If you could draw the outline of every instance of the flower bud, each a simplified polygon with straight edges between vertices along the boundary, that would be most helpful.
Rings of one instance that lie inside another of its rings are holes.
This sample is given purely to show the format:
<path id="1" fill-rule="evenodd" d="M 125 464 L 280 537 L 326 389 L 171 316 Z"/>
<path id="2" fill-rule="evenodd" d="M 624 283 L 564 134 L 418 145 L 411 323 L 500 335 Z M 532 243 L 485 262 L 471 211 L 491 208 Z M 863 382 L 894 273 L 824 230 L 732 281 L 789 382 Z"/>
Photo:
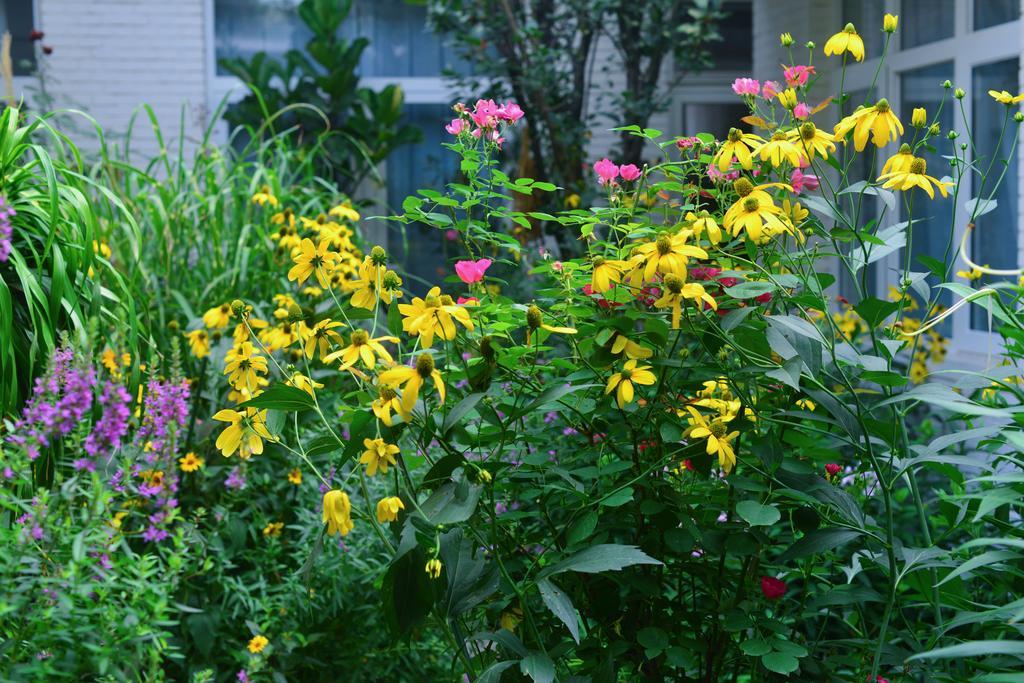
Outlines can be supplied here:
<path id="1" fill-rule="evenodd" d="M 785 47 L 789 47 L 793 45 L 795 41 L 790 33 L 786 32 L 780 35 L 780 42 L 781 46 Z"/>
<path id="2" fill-rule="evenodd" d="M 937 136 L 941 134 L 941 129 L 938 124 L 934 124 L 928 128 L 928 132 L 930 136 Z"/>
<path id="3" fill-rule="evenodd" d="M 292 323 L 300 321 L 304 319 L 303 313 L 301 309 L 297 304 L 293 302 L 287 307 L 288 316 L 287 320 Z"/>
<path id="4" fill-rule="evenodd" d="M 169 330 L 172 332 L 177 332 L 180 328 L 180 323 L 176 320 L 170 320 L 167 325 Z"/>
<path id="5" fill-rule="evenodd" d="M 958 133 L 956 131 L 952 130 L 947 133 L 947 138 L 950 140 L 954 140 L 958 137 Z"/>
<path id="6" fill-rule="evenodd" d="M 816 44 L 812 41 L 808 41 L 806 44 L 806 48 L 809 50 L 814 50 L 816 46 Z"/>
<path id="7" fill-rule="evenodd" d="M 914 108 L 912 112 L 911 123 L 914 128 L 923 128 L 927 122 L 927 114 L 925 108 Z"/>
<path id="8" fill-rule="evenodd" d="M 239 299 L 234 299 L 230 305 L 232 311 L 234 315 L 241 315 L 245 310 L 245 304 Z"/>
<path id="9" fill-rule="evenodd" d="M 1024 113 L 1023 113 L 1019 111 L 1014 114 L 1014 121 L 1018 123 L 1024 122 Z"/>
<path id="10" fill-rule="evenodd" d="M 535 330 L 541 327 L 543 320 L 543 316 L 541 310 L 535 305 L 531 305 L 527 310 L 526 315 L 527 325 L 530 330 Z"/>
<path id="11" fill-rule="evenodd" d="M 966 95 L 965 91 L 961 88 L 956 88 L 954 91 L 953 96 L 957 99 L 963 99 Z"/>
<path id="12" fill-rule="evenodd" d="M 949 90 L 948 89 L 952 88 L 952 85 L 951 81 L 947 79 L 940 85 L 945 89 Z"/>
<path id="13" fill-rule="evenodd" d="M 887 33 L 893 33 L 897 30 L 898 22 L 898 15 L 885 14 L 883 18 L 883 30 Z"/>
<path id="14" fill-rule="evenodd" d="M 386 251 L 379 245 L 373 247 L 370 253 L 371 262 L 375 265 L 380 266 L 387 264 L 387 256 Z"/>

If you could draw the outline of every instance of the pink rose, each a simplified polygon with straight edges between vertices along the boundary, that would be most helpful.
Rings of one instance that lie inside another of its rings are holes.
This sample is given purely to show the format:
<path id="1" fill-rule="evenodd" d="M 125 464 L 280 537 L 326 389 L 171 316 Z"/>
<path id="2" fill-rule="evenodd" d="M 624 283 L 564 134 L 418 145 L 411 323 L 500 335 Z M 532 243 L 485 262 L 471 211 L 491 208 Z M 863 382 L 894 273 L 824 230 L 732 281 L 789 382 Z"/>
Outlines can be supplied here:
<path id="1" fill-rule="evenodd" d="M 737 78 L 732 85 L 733 92 L 741 96 L 757 96 L 761 90 L 761 85 L 759 81 L 749 78 Z"/>
<path id="2" fill-rule="evenodd" d="M 480 282 L 484 277 L 486 271 L 493 262 L 489 259 L 482 259 L 475 261 L 458 261 L 455 265 L 455 269 L 458 276 L 464 283 L 469 284 Z"/>
<path id="3" fill-rule="evenodd" d="M 608 158 L 604 158 L 593 165 L 593 169 L 598 175 L 600 184 L 603 185 L 610 183 L 618 176 L 620 171 L 619 167 L 612 162 Z"/>
<path id="4" fill-rule="evenodd" d="M 525 115 L 519 105 L 513 102 L 505 102 L 498 110 L 497 115 L 499 118 L 514 124 Z"/>
<path id="5" fill-rule="evenodd" d="M 639 169 L 636 165 L 630 164 L 626 164 L 619 167 L 619 174 L 624 181 L 633 181 L 639 178 L 641 174 Z"/>
<path id="6" fill-rule="evenodd" d="M 499 108 L 493 100 L 478 100 L 473 111 L 470 115 L 476 125 L 482 128 L 492 128 L 496 126 L 499 113 Z"/>
<path id="7" fill-rule="evenodd" d="M 458 135 L 465 131 L 468 127 L 468 123 L 463 119 L 457 118 L 452 120 L 449 124 L 445 126 L 445 131 L 452 135 Z"/>

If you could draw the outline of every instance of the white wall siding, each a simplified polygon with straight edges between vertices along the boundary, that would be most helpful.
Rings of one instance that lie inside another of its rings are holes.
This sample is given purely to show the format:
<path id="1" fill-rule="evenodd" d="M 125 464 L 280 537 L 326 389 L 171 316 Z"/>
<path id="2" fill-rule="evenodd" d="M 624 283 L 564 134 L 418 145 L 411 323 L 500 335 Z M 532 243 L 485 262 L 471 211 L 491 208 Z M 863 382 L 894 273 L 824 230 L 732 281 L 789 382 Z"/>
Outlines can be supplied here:
<path id="1" fill-rule="evenodd" d="M 46 33 L 45 43 L 54 47 L 53 54 L 45 58 L 49 89 L 58 94 L 55 106 L 81 108 L 97 120 L 104 130 L 117 134 L 126 130 L 133 111 L 142 103 L 151 105 L 160 121 L 167 144 L 172 147 L 178 143 L 182 105 L 186 106 L 186 138 L 195 139 L 201 134 L 207 111 L 206 16 L 204 0 L 37 0 L 37 26 Z M 158 144 L 145 116 L 136 120 L 132 145 L 142 157 L 158 153 Z"/>

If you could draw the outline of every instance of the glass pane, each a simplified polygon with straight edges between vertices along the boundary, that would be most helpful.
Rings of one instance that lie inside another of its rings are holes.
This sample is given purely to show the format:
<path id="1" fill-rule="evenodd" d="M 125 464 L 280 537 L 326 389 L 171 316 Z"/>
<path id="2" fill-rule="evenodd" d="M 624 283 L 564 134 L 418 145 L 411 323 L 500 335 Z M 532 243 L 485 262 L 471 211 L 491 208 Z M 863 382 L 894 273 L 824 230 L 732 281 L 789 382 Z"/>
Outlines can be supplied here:
<path id="1" fill-rule="evenodd" d="M 974 5 L 973 29 L 978 30 L 1008 22 L 1014 21 L 1020 18 L 1020 0 L 975 0 Z"/>
<path id="2" fill-rule="evenodd" d="M 928 268 L 918 257 L 926 256 L 953 264 L 954 206 L 952 196 L 943 200 L 938 193 L 932 201 L 919 189 L 912 190 L 914 222 L 908 233 L 912 248 L 911 272 L 927 272 Z M 953 62 L 946 62 L 901 73 L 901 105 L 897 113 L 907 128 L 912 108 L 924 107 L 930 117 L 934 117 L 944 90 L 940 85 L 944 80 L 953 78 Z M 952 155 L 952 143 L 944 136 L 953 126 L 954 107 L 944 106 L 938 121 L 944 135 L 931 141 L 936 151 L 919 150 L 919 155 L 926 160 L 928 174 L 940 179 L 951 174 L 949 161 L 942 157 Z M 933 290 L 931 295 L 934 301 L 938 294 L 938 303 L 943 306 L 949 306 L 952 294 L 947 290 Z M 897 193 L 904 221 L 907 217 L 904 193 Z M 901 254 L 893 280 L 903 271 L 905 254 Z M 952 330 L 948 318 L 939 331 L 948 336 Z M 941 281 L 930 275 L 926 280 L 932 287 Z"/>
<path id="3" fill-rule="evenodd" d="M 1018 92 L 1018 78 L 1019 60 L 1015 58 L 975 67 L 972 76 L 972 122 L 976 151 L 975 165 L 986 178 L 984 185 L 978 175 L 974 175 L 973 197 L 994 197 L 998 208 L 976 219 L 971 238 L 970 255 L 975 263 L 1001 269 L 1017 268 L 1018 261 L 1018 163 L 1013 148 L 1014 128 L 1016 124 L 1010 119 L 1017 108 L 1009 108 L 994 101 L 986 92 L 991 89 Z M 978 307 L 972 307 L 971 329 L 988 330 L 988 315 Z M 1007 159 L 1006 173 L 993 196 L 993 189 Z M 998 278 L 985 277 L 975 284 L 975 287 Z"/>
<path id="4" fill-rule="evenodd" d="M 865 43 L 865 59 L 878 58 L 882 51 L 885 35 L 881 30 L 882 18 L 885 12 L 884 0 L 843 0 L 842 7 L 843 24 L 852 22 Z"/>
<path id="5" fill-rule="evenodd" d="M 746 130 L 750 129 L 750 125 L 739 120 L 749 114 L 749 107 L 736 101 L 731 103 L 717 103 L 683 104 L 682 109 L 683 117 L 681 129 L 689 134 L 695 134 L 699 132 L 710 133 L 720 140 L 725 139 L 731 126 Z"/>
<path id="6" fill-rule="evenodd" d="M 270 57 L 281 58 L 290 49 L 304 46 L 311 35 L 295 12 L 300 0 L 214 0 L 215 46 L 218 74 L 228 74 L 219 65 L 220 59 L 231 58 L 251 59 L 257 52 L 266 52 Z"/>
<path id="7" fill-rule="evenodd" d="M 860 302 L 860 291 L 867 296 L 876 296 L 878 262 L 869 265 L 856 273 L 857 282 L 847 267 L 840 263 L 838 271 L 838 288 L 840 293 L 852 306 Z M 874 233 L 878 227 L 870 228 L 872 221 L 878 221 L 879 202 L 876 195 L 860 193 L 849 193 L 841 196 L 843 214 L 851 218 L 858 229 Z M 851 184 L 864 180 L 873 181 L 878 175 L 876 147 L 870 145 L 862 152 L 856 153 L 852 145 L 841 145 L 840 150 L 844 167 L 849 166 L 848 178 Z M 874 93 L 865 89 L 850 93 L 847 111 L 857 104 L 875 99 Z M 862 250 L 856 242 L 851 242 L 843 249 L 844 255 L 861 254 Z M 888 225 L 896 219 L 890 213 L 883 217 L 884 224 Z"/>
<path id="8" fill-rule="evenodd" d="M 11 56 L 14 75 L 26 75 L 31 74 L 35 66 L 35 48 L 30 38 L 30 34 L 34 27 L 33 11 L 32 2 L 28 0 L 0 0 L 0 35 L 5 31 L 10 31 L 12 40 L 11 47 Z"/>
<path id="9" fill-rule="evenodd" d="M 728 14 L 717 28 L 722 40 L 711 43 L 708 50 L 713 64 L 712 69 L 721 70 L 750 71 L 753 65 L 752 49 L 753 39 L 753 11 L 752 4 L 748 2 L 725 2 L 721 8 Z"/>
<path id="10" fill-rule="evenodd" d="M 419 188 L 441 189 L 455 178 L 459 168 L 458 156 L 440 146 L 451 139 L 442 126 L 452 118 L 451 109 L 448 105 L 407 105 L 403 122 L 419 126 L 424 134 L 421 143 L 401 147 L 388 157 L 386 170 L 388 202 L 393 210 L 399 210 L 405 197 L 414 195 Z M 446 248 L 456 247 L 445 239 L 445 233 L 432 227 L 416 223 L 405 226 L 405 239 L 398 224 L 389 223 L 388 248 L 405 271 L 423 280 L 417 281 L 411 277 L 406 279 L 406 287 L 419 295 L 425 292 L 423 282 L 435 282 L 440 280 L 447 265 Z"/>
<path id="11" fill-rule="evenodd" d="M 952 37 L 954 33 L 955 0 L 901 0 L 902 12 L 900 18 L 900 32 L 903 49 L 909 48 Z"/>

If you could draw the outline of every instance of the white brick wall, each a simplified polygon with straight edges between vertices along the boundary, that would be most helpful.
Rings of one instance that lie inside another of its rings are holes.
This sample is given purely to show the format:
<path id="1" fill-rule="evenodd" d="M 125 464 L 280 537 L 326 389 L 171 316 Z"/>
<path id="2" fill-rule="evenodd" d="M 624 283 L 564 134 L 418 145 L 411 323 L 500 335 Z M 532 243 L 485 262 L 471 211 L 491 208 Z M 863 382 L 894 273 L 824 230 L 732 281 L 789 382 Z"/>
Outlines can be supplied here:
<path id="1" fill-rule="evenodd" d="M 58 94 L 55 104 L 60 107 L 81 108 L 97 120 L 106 132 L 124 133 L 133 112 L 142 102 L 151 105 L 157 115 L 168 147 L 175 150 L 180 138 L 181 107 L 185 105 L 186 138 L 196 139 L 202 132 L 207 110 L 207 42 L 205 0 L 37 0 L 37 26 L 45 32 L 45 43 L 54 47 L 54 53 L 47 58 L 48 88 Z M 159 151 L 155 136 L 143 112 L 135 122 L 132 146 L 143 159 Z"/>

